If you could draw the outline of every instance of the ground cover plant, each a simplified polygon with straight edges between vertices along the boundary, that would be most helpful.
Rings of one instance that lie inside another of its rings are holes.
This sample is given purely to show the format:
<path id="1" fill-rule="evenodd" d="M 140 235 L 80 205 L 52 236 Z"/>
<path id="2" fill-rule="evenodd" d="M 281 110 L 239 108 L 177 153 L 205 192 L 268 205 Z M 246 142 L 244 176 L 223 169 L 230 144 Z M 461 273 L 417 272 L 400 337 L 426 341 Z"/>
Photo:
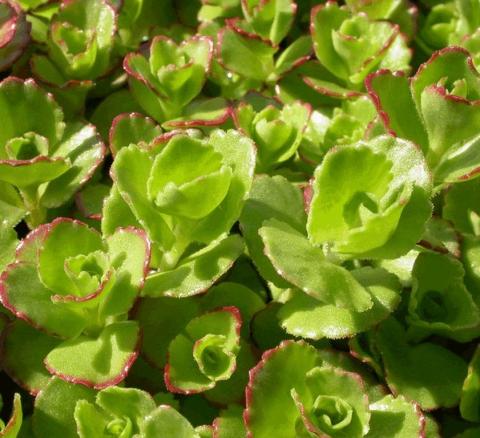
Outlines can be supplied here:
<path id="1" fill-rule="evenodd" d="M 480 435 L 480 0 L 296 0 L 0 0 L 0 429 L 1 438 L 474 438 Z"/>

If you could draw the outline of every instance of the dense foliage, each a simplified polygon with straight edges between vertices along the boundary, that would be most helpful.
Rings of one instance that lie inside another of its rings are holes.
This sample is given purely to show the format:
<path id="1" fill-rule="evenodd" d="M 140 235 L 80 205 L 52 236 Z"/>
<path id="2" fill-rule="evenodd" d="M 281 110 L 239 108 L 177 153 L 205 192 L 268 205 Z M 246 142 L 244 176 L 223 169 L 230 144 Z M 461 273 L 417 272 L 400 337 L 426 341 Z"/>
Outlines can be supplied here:
<path id="1" fill-rule="evenodd" d="M 0 438 L 470 438 L 480 436 L 480 72 L 480 0 L 343 0 L 0 0 L 0 411 Z"/>

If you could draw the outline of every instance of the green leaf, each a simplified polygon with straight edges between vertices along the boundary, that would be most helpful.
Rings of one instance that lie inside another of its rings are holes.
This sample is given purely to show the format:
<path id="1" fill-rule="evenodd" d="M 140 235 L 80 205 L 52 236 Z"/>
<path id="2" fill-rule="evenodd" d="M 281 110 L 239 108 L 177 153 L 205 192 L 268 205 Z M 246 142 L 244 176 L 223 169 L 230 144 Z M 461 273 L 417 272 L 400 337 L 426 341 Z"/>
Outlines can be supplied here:
<path id="1" fill-rule="evenodd" d="M 373 304 L 371 308 L 363 312 L 338 307 L 321 303 L 305 293 L 298 293 L 283 305 L 278 314 L 279 321 L 284 329 L 289 333 L 295 336 L 300 336 L 304 338 L 317 340 L 323 338 L 336 339 L 354 336 L 369 329 L 388 317 L 392 313 L 400 302 L 401 297 L 399 292 L 400 286 L 397 279 L 392 275 L 381 269 L 365 267 L 351 271 L 351 275 L 370 293 Z"/>
<path id="2" fill-rule="evenodd" d="M 3 226 L 13 226 L 17 225 L 26 213 L 23 201 L 16 189 L 10 184 L 0 181 L 0 215 L 2 219 Z"/>
<path id="3" fill-rule="evenodd" d="M 244 249 L 244 243 L 240 236 L 235 234 L 213 242 L 204 248 L 184 259 L 181 262 L 176 268 L 168 271 L 155 273 L 147 277 L 144 288 L 142 292 L 142 296 L 154 297 L 167 296 L 181 298 L 196 295 L 204 292 L 231 268 L 236 259 L 241 255 Z"/>
<path id="4" fill-rule="evenodd" d="M 431 215 L 431 205 L 429 200 L 431 188 L 430 174 L 420 151 L 411 143 L 388 136 L 381 136 L 366 142 L 360 142 L 355 145 L 341 147 L 330 151 L 315 172 L 314 193 L 310 208 L 307 230 L 313 244 L 332 243 L 336 251 L 350 256 L 354 255 L 361 258 L 395 258 L 407 252 L 412 248 L 421 235 L 426 221 Z"/>
<path id="5" fill-rule="evenodd" d="M 251 105 L 242 104 L 237 107 L 236 118 L 239 127 L 249 134 L 255 142 L 258 148 L 257 173 L 270 169 L 292 157 L 295 153 L 301 141 L 303 133 L 311 113 L 311 107 L 301 102 L 295 102 L 284 106 L 281 110 L 272 105 L 267 106 L 259 112 L 255 114 Z"/>
<path id="6" fill-rule="evenodd" d="M 248 198 L 246 202 L 240 218 L 240 226 L 248 248 L 250 256 L 256 267 L 263 278 L 281 288 L 286 288 L 290 285 L 279 275 L 263 252 L 264 244 L 258 232 L 265 220 L 275 218 L 289 225 L 299 232 L 304 232 L 306 220 L 301 191 L 282 176 L 278 175 L 272 177 L 265 175 L 260 175 L 255 178 Z"/>
<path id="7" fill-rule="evenodd" d="M 480 195 L 480 180 L 475 179 L 459 184 L 452 185 L 450 189 L 445 194 L 442 215 L 444 218 L 452 222 L 457 230 L 463 233 L 478 235 L 480 234 L 480 208 L 478 207 L 477 200 Z"/>
<path id="8" fill-rule="evenodd" d="M 114 157 L 120 149 L 129 145 L 143 143 L 148 144 L 157 137 L 162 134 L 162 129 L 153 120 L 138 113 L 123 113 L 114 118 L 110 130 L 109 137 L 110 149 Z"/>
<path id="9" fill-rule="evenodd" d="M 273 73 L 274 69 L 273 57 L 277 49 L 268 42 L 242 34 L 236 29 L 230 26 L 228 26 L 221 30 L 219 37 L 219 55 L 221 63 L 225 68 L 247 78 L 260 81 L 265 81 Z"/>
<path id="10" fill-rule="evenodd" d="M 384 364 L 387 383 L 394 394 L 402 394 L 409 400 L 416 401 L 424 410 L 455 406 L 459 401 L 463 382 L 467 374 L 467 365 L 463 359 L 440 345 L 427 342 L 412 346 L 407 343 L 405 332 L 400 323 L 391 318 L 381 324 L 376 334 L 376 341 Z"/>
<path id="11" fill-rule="evenodd" d="M 265 246 L 265 253 L 279 274 L 289 282 L 320 302 L 338 307 L 362 312 L 367 310 L 373 306 L 370 294 L 363 288 L 347 270 L 326 260 L 322 250 L 311 245 L 307 238 L 290 226 L 275 219 L 265 221 L 259 232 Z"/>
<path id="12" fill-rule="evenodd" d="M 438 217 L 432 217 L 427 223 L 425 232 L 420 243 L 421 246 L 443 253 L 449 253 L 455 257 L 459 258 L 461 254 L 460 247 L 459 234 L 452 225 L 451 222 Z"/>
<path id="13" fill-rule="evenodd" d="M 0 134 L 0 144 L 5 145 L 9 139 L 21 136 L 28 132 L 33 132 L 46 138 L 51 146 L 57 144 L 62 137 L 65 126 L 63 120 L 63 114 L 61 109 L 56 103 L 51 96 L 44 91 L 32 80 L 22 81 L 11 76 L 0 84 L 0 117 L 3 122 L 2 132 Z M 38 113 L 38 117 L 29 117 L 29 112 L 33 107 Z M 5 158 L 3 147 L 0 152 L 0 158 Z"/>
<path id="14" fill-rule="evenodd" d="M 202 88 L 206 78 L 206 72 L 210 65 L 212 53 L 212 41 L 206 36 L 196 36 L 184 41 L 181 45 L 177 46 L 175 42 L 164 36 L 157 36 L 151 41 L 148 59 L 140 54 L 131 53 L 125 58 L 124 67 L 129 77 L 129 81 L 132 93 L 136 99 L 148 114 L 161 123 L 179 116 L 186 105 L 198 95 Z"/>
<path id="15" fill-rule="evenodd" d="M 105 199 L 103 203 L 101 228 L 103 234 L 107 236 L 111 235 L 119 228 L 132 226 L 138 228 L 142 228 L 139 222 L 128 205 L 122 197 L 116 184 L 113 184 L 110 190 L 110 194 Z"/>
<path id="16" fill-rule="evenodd" d="M 33 186 L 56 179 L 67 171 L 70 167 L 69 163 L 61 157 L 53 159 L 42 156 L 37 159 L 24 161 L 8 160 L 2 160 L 0 163 L 0 179 L 5 182 L 16 186 L 24 188 L 29 186 Z"/>
<path id="17" fill-rule="evenodd" d="M 51 377 L 44 365 L 43 361 L 46 355 L 62 341 L 50 336 L 40 331 L 36 330 L 21 320 L 17 319 L 10 324 L 6 331 L 2 351 L 3 363 L 3 367 L 9 376 L 33 394 L 37 393 L 47 385 Z"/>
<path id="18" fill-rule="evenodd" d="M 200 437 L 187 419 L 170 406 L 162 405 L 152 412 L 146 420 L 143 428 L 143 432 L 146 437 L 169 438 L 169 437 L 188 438 L 200 438 Z"/>
<path id="19" fill-rule="evenodd" d="M 317 57 L 326 68 L 333 73 L 343 79 L 347 79 L 349 75 L 348 68 L 345 61 L 337 52 L 332 39 L 332 35 L 335 29 L 339 28 L 343 21 L 347 19 L 350 15 L 346 9 L 340 7 L 335 3 L 330 3 L 312 11 L 312 32 L 313 46 Z"/>
<path id="20" fill-rule="evenodd" d="M 229 121 L 231 114 L 231 110 L 229 102 L 225 99 L 221 97 L 215 97 L 206 99 L 200 98 L 195 100 L 185 107 L 183 111 L 182 116 L 165 122 L 162 126 L 168 130 L 178 128 L 193 128 L 198 127 L 199 129 L 208 130 L 208 128 L 226 124 L 228 126 L 230 125 Z"/>
<path id="21" fill-rule="evenodd" d="M 74 417 L 75 406 L 79 400 L 94 401 L 95 391 L 82 385 L 75 385 L 64 381 L 54 376 L 45 388 L 36 396 L 33 418 L 33 427 L 36 437 L 41 438 L 46 438 L 59 436 L 67 438 L 78 438 L 77 430 Z"/>
<path id="22" fill-rule="evenodd" d="M 370 425 L 370 430 L 366 437 L 370 438 L 390 436 L 393 438 L 400 438 L 419 437 L 424 435 L 425 431 L 425 419 L 418 406 L 407 401 L 403 396 L 395 397 L 388 395 L 369 406 L 371 414 Z"/>
<path id="23" fill-rule="evenodd" d="M 410 88 L 410 84 L 406 76 L 399 74 L 395 74 L 388 71 L 379 71 L 371 75 L 367 78 L 366 85 L 368 92 L 376 104 L 381 117 L 381 119 L 387 130 L 395 132 L 400 137 L 409 140 L 416 144 L 425 152 L 428 150 L 428 141 L 426 132 L 418 112 L 414 109 L 415 105 Z"/>
<path id="24" fill-rule="evenodd" d="M 92 0 L 82 1 L 74 0 L 65 5 L 52 19 L 50 26 L 50 34 L 48 40 L 49 56 L 66 77 L 78 80 L 93 79 L 105 73 L 110 66 L 110 59 L 113 46 L 113 40 L 116 29 L 115 11 L 111 5 L 102 1 Z"/>
<path id="25" fill-rule="evenodd" d="M 291 103 L 297 100 L 308 102 L 315 107 L 324 106 L 332 106 L 338 104 L 338 99 L 347 99 L 359 96 L 361 93 L 354 90 L 350 90 L 333 74 L 321 64 L 318 61 L 310 60 L 293 69 L 282 77 L 278 83 L 277 89 L 277 93 L 282 102 Z"/>
<path id="26" fill-rule="evenodd" d="M 80 122 L 76 122 L 67 125 L 63 139 L 52 151 L 52 157 L 65 157 L 70 163 L 69 169 L 59 177 L 49 183 L 41 198 L 41 204 L 50 208 L 57 207 L 68 201 L 79 188 L 92 177 L 95 170 L 99 167 L 103 160 L 106 152 L 105 147 L 98 134 L 96 128 L 92 125 L 88 125 Z"/>
<path id="27" fill-rule="evenodd" d="M 480 349 L 478 345 L 468 367 L 468 373 L 463 385 L 459 408 L 462 417 L 469 421 L 478 422 L 480 418 L 480 399 L 479 395 L 480 385 Z"/>
<path id="28" fill-rule="evenodd" d="M 147 195 L 148 180 L 150 176 L 153 162 L 148 152 L 142 150 L 136 146 L 131 145 L 121 149 L 117 155 L 111 170 L 112 178 L 116 184 L 119 192 L 126 203 L 130 208 L 138 221 L 147 232 L 152 241 L 162 247 L 171 245 L 173 237 L 164 219 L 159 211 Z"/>
<path id="29" fill-rule="evenodd" d="M 107 325 L 96 338 L 83 335 L 63 342 L 48 354 L 45 360 L 45 365 L 50 372 L 67 381 L 80 383 L 98 389 L 115 384 L 123 380 L 126 376 L 137 355 L 139 328 L 137 323 L 133 321 L 125 321 Z"/>
<path id="30" fill-rule="evenodd" d="M 436 53 L 417 73 L 412 80 L 411 87 L 416 106 L 421 115 L 427 131 L 429 140 L 427 159 L 431 166 L 435 168 L 439 165 L 445 168 L 447 159 L 444 155 L 452 153 L 452 158 L 458 159 L 457 156 L 463 149 L 454 147 L 462 144 L 467 150 L 468 140 L 477 135 L 477 131 L 472 128 L 478 121 L 480 117 L 479 106 L 468 103 L 480 97 L 480 81 L 478 74 L 469 61 L 469 53 L 459 48 L 453 48 Z M 457 95 L 456 86 L 462 84 L 466 90 Z M 453 147 L 457 149 L 456 153 L 449 151 Z M 449 168 L 449 172 L 462 170 Z M 455 164 L 455 160 L 449 164 Z"/>
<path id="31" fill-rule="evenodd" d="M 246 432 L 242 414 L 242 408 L 237 405 L 230 405 L 226 409 L 222 411 L 220 417 L 217 417 L 214 422 L 214 430 L 217 438 L 233 438 L 242 437 L 246 436 Z"/>
<path id="32" fill-rule="evenodd" d="M 0 437 L 9 438 L 16 438 L 19 432 L 22 425 L 23 418 L 21 398 L 20 394 L 15 393 L 13 402 L 13 406 L 12 413 L 8 422 L 0 431 Z"/>
<path id="33" fill-rule="evenodd" d="M 309 57 L 313 50 L 312 41 L 311 37 L 308 35 L 304 35 L 299 37 L 281 52 L 275 63 L 275 70 L 278 75 L 283 75 L 292 69 L 301 61 Z"/>
<path id="34" fill-rule="evenodd" d="M 258 359 L 253 350 L 253 346 L 240 338 L 240 347 L 235 360 L 235 369 L 229 380 L 217 380 L 215 387 L 203 393 L 206 399 L 210 401 L 215 405 L 229 405 L 233 403 L 242 403 L 245 393 L 245 388 L 248 382 L 249 374 L 249 370 L 254 367 Z M 242 327 L 250 328 L 247 325 L 242 323 Z"/>
<path id="35" fill-rule="evenodd" d="M 126 313 L 133 305 L 135 300 L 143 286 L 150 262 L 150 244 L 143 230 L 129 227 L 117 229 L 117 231 L 106 239 L 107 250 L 110 260 L 111 265 L 115 270 L 115 283 L 100 306 L 99 313 L 101 317 L 116 316 Z"/>
<path id="36" fill-rule="evenodd" d="M 0 225 L 0 247 L 2 250 L 0 253 L 0 273 L 4 270 L 8 264 L 12 262 L 15 258 L 15 250 L 18 244 L 17 235 L 14 229 L 10 227 L 8 223 L 1 222 Z"/>

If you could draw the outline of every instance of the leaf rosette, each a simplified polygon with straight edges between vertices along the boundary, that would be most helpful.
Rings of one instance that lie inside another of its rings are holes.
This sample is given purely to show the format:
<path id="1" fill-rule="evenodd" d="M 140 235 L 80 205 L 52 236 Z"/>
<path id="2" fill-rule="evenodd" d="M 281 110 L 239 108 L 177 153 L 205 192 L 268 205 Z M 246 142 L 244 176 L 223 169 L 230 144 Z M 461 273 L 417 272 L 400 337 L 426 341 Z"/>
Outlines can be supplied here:
<path id="1" fill-rule="evenodd" d="M 370 94 L 376 105 L 385 129 L 391 133 L 414 142 L 421 148 L 432 171 L 435 185 L 458 182 L 470 179 L 477 175 L 480 162 L 477 145 L 479 140 L 476 127 L 480 116 L 480 77 L 468 52 L 464 49 L 451 46 L 434 53 L 428 61 L 420 66 L 417 72 L 410 81 L 400 74 L 382 70 L 373 74 L 365 81 Z M 395 103 L 387 94 L 395 90 Z"/>
<path id="2" fill-rule="evenodd" d="M 299 147 L 299 154 L 305 161 L 317 165 L 322 159 L 326 152 L 335 146 L 354 143 L 363 139 L 370 125 L 374 120 L 376 115 L 376 108 L 367 96 L 361 96 L 361 97 L 343 100 L 340 106 L 334 108 L 331 116 L 327 116 L 320 111 L 313 111 L 307 125 Z"/>
<path id="3" fill-rule="evenodd" d="M 154 400 L 147 392 L 132 388 L 111 387 L 98 392 L 94 402 L 83 399 L 76 402 L 74 414 L 76 430 L 80 438 L 107 438 L 111 437 L 126 438 L 148 438 L 174 436 L 179 436 L 191 438 L 199 438 L 193 427 L 185 418 L 172 407 L 168 405 L 161 405 L 157 407 Z"/>
<path id="4" fill-rule="evenodd" d="M 250 137 L 255 143 L 257 147 L 257 166 L 256 171 L 260 173 L 270 170 L 284 162 L 293 156 L 298 148 L 302 139 L 304 130 L 310 117 L 311 109 L 308 105 L 297 102 L 285 105 L 281 109 L 270 104 L 256 113 L 252 105 L 243 103 L 236 108 L 234 117 L 238 129 L 240 129 Z"/>
<path id="5" fill-rule="evenodd" d="M 431 214 L 431 179 L 429 171 L 421 152 L 410 142 L 389 136 L 380 136 L 371 140 L 332 149 L 327 154 L 314 173 L 313 194 L 309 207 L 307 227 L 310 240 L 315 245 L 330 244 L 330 249 L 346 257 L 369 258 L 395 258 L 408 252 L 422 235 L 425 224 Z"/>
<path id="6" fill-rule="evenodd" d="M 50 372 L 66 380 L 100 388 L 114 384 L 123 379 L 137 355 L 139 333 L 138 324 L 132 321 L 125 321 L 127 313 L 133 305 L 144 282 L 150 258 L 150 244 L 143 231 L 133 228 L 121 228 L 104 240 L 99 233 L 80 222 L 60 217 L 49 224 L 43 225 L 29 234 L 18 248 L 15 261 L 7 267 L 1 277 L 0 294 L 3 305 L 17 316 L 36 328 L 65 340 L 57 344 L 45 339 L 46 351 L 45 365 Z M 93 357 L 103 357 L 105 363 L 99 364 Z M 17 329 L 12 336 L 21 336 Z"/>
<path id="7" fill-rule="evenodd" d="M 480 312 L 471 294 L 465 286 L 464 281 L 465 272 L 461 262 L 450 256 L 434 253 L 421 253 L 417 258 L 414 265 L 412 275 L 413 279 L 412 290 L 409 302 L 409 314 L 407 318 L 412 336 L 416 338 L 422 338 L 434 333 L 463 342 L 469 341 L 478 335 L 480 330 Z"/>
<path id="8" fill-rule="evenodd" d="M 363 13 L 353 13 L 345 6 L 340 6 L 335 2 L 329 1 L 312 9 L 311 16 L 311 32 L 315 54 L 319 62 L 328 71 L 322 75 L 312 77 L 304 76 L 303 80 L 311 87 L 323 94 L 334 96 L 341 96 L 350 94 L 345 91 L 351 90 L 358 91 L 362 89 L 364 79 L 370 73 L 380 68 L 390 68 L 396 70 L 408 70 L 411 54 L 406 42 L 406 38 L 400 31 L 399 26 L 388 21 L 372 20 Z M 339 94 L 339 88 L 344 90 Z"/>
<path id="9" fill-rule="evenodd" d="M 237 403 L 242 399 L 244 388 L 248 380 L 248 371 L 256 362 L 249 340 L 249 325 L 255 313 L 264 307 L 262 299 L 254 292 L 248 288 L 235 283 L 224 282 L 213 287 L 204 295 L 179 299 L 169 297 L 143 298 L 135 308 L 134 318 L 139 321 L 142 331 L 142 354 L 149 364 L 165 372 L 165 378 L 172 391 L 178 393 L 191 393 L 202 392 L 206 399 L 219 404 Z"/>
<path id="10" fill-rule="evenodd" d="M 258 88 L 263 81 L 269 83 L 275 80 L 289 62 L 285 62 L 285 57 L 276 64 L 274 57 L 279 50 L 279 45 L 291 28 L 297 8 L 296 4 L 291 0 L 283 0 L 279 1 L 273 0 L 261 1 L 253 0 L 241 0 L 243 19 L 237 17 L 225 20 L 226 24 L 218 33 L 216 52 L 219 66 L 215 70 L 225 69 L 227 78 L 231 82 L 235 79 L 240 82 L 237 86 L 248 86 L 252 88 Z M 291 51 L 291 64 L 305 56 L 302 48 L 299 53 L 295 50 Z M 307 55 L 311 46 L 307 39 Z"/>
<path id="11" fill-rule="evenodd" d="M 64 107 L 72 113 L 83 113 L 86 96 L 98 80 L 110 72 L 115 65 L 114 47 L 117 28 L 116 13 L 111 4 L 105 0 L 73 0 L 67 2 L 63 2 L 48 24 L 48 37 L 46 38 L 47 54 L 34 54 L 31 59 L 31 69 L 35 77 L 58 98 Z"/>
<path id="12" fill-rule="evenodd" d="M 105 148 L 96 131 L 94 126 L 78 121 L 65 123 L 63 111 L 57 103 L 31 79 L 23 81 L 14 77 L 9 77 L 0 83 L 0 103 L 5 121 L 0 140 L 0 180 L 5 186 L 6 195 L 2 195 L 10 206 L 23 210 L 23 215 L 13 212 L 17 222 L 27 212 L 27 221 L 32 228 L 45 221 L 47 209 L 58 207 L 68 201 L 80 187 L 88 181 L 103 160 L 105 153 Z M 30 117 L 27 113 L 28 108 L 37 108 L 38 117 Z"/>
<path id="13" fill-rule="evenodd" d="M 116 18 L 115 11 L 109 3 L 103 0 L 89 0 L 85 1 L 73 0 L 63 3 L 58 12 L 52 18 L 50 23 L 48 43 L 48 56 L 38 56 L 33 59 L 33 69 L 41 80 L 58 85 L 63 85 L 70 80 L 82 81 L 95 79 L 106 73 L 111 67 L 111 56 L 116 28 Z"/>
<path id="14" fill-rule="evenodd" d="M 433 5 L 419 30 L 417 40 L 419 45 L 426 53 L 430 54 L 434 51 L 450 45 L 460 44 L 464 38 L 469 36 L 477 30 L 480 24 L 480 3 L 476 0 L 469 1 L 459 0 L 443 2 Z"/>
<path id="15" fill-rule="evenodd" d="M 228 269 L 243 250 L 243 243 L 238 235 L 226 236 L 238 217 L 251 185 L 255 164 L 255 149 L 252 141 L 238 132 L 216 130 L 208 138 L 200 139 L 178 132 L 169 133 L 157 138 L 149 145 L 131 145 L 119 150 L 111 170 L 112 177 L 115 183 L 109 197 L 104 205 L 103 230 L 108 235 L 119 226 L 140 224 L 146 231 L 153 245 L 153 256 L 152 265 L 159 270 L 149 276 L 144 292 L 145 295 L 159 296 L 166 294 L 173 296 L 184 296 L 203 292 Z"/>
<path id="16" fill-rule="evenodd" d="M 147 392 L 134 388 L 128 388 L 113 386 L 97 392 L 85 386 L 69 383 L 53 377 L 36 397 L 32 425 L 33 432 L 35 437 L 61 436 L 72 438 L 76 437 L 85 438 L 141 438 L 172 437 L 201 438 L 190 422 L 171 406 L 172 401 L 168 399 L 163 400 L 157 406 L 157 397 L 153 397 Z"/>
<path id="17" fill-rule="evenodd" d="M 246 22 L 249 28 L 256 34 L 267 40 L 271 41 L 275 45 L 280 43 L 287 35 L 292 25 L 295 14 L 298 6 L 291 0 L 284 0 L 280 1 L 272 0 L 261 1 L 257 0 L 241 0 L 242 11 Z"/>
<path id="18" fill-rule="evenodd" d="M 168 361 L 165 368 L 165 382 L 168 390 L 175 393 L 186 394 L 201 392 L 214 388 L 217 382 L 228 380 L 236 369 L 237 355 L 240 349 L 240 333 L 242 321 L 239 310 L 234 307 L 225 307 L 204 314 L 192 319 L 185 327 L 170 343 L 168 350 Z"/>
<path id="19" fill-rule="evenodd" d="M 266 438 L 275 433 L 279 438 L 316 437 L 380 437 L 387 429 L 390 437 L 424 437 L 424 417 L 416 404 L 406 401 L 402 396 L 395 398 L 390 395 L 379 394 L 372 391 L 370 378 L 354 363 L 327 355 L 304 343 L 285 341 L 276 348 L 265 352 L 256 367 L 252 369 L 246 391 L 246 408 L 244 412 L 244 419 L 248 437 Z M 385 429 L 395 423 L 395 428 Z"/>
<path id="20" fill-rule="evenodd" d="M 123 66 L 129 78 L 129 82 L 132 93 L 137 101 L 148 114 L 160 123 L 181 116 L 183 107 L 192 101 L 200 92 L 205 82 L 213 54 L 213 43 L 209 37 L 197 36 L 185 41 L 179 46 L 172 40 L 164 36 L 157 36 L 152 41 L 146 53 L 131 53 L 125 57 Z"/>

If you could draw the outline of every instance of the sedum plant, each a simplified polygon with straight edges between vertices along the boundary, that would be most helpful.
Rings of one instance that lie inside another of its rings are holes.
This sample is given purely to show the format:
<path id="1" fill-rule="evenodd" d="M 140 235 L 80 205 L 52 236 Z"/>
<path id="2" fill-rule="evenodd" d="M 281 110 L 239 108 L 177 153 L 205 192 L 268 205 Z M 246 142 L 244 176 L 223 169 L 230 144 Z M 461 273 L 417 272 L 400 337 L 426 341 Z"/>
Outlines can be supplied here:
<path id="1" fill-rule="evenodd" d="M 102 0 L 88 0 L 87 2 L 71 1 L 63 4 L 56 15 L 52 17 L 49 31 L 50 35 L 48 42 L 49 57 L 36 58 L 34 62 L 38 73 L 47 80 L 52 78 L 55 84 L 55 78 L 62 79 L 58 86 L 71 79 L 78 80 L 96 78 L 105 73 L 109 67 L 112 45 L 115 29 L 115 12 L 108 3 Z"/>
<path id="2" fill-rule="evenodd" d="M 237 108 L 234 116 L 237 127 L 247 134 L 254 141 L 257 146 L 257 164 L 256 168 L 257 172 L 263 172 L 268 171 L 271 166 L 279 165 L 293 156 L 298 148 L 302 140 L 303 134 L 310 116 L 311 109 L 307 106 L 299 102 L 296 102 L 291 105 L 287 104 L 280 109 L 270 104 L 256 113 L 252 105 L 246 104 L 240 104 Z"/>
<path id="3" fill-rule="evenodd" d="M 454 0 L 455 1 L 440 2 L 432 7 L 425 18 L 419 31 L 418 40 L 419 46 L 426 52 L 430 54 L 432 51 L 437 50 L 450 45 L 458 45 L 462 43 L 462 40 L 467 39 L 476 31 L 480 23 L 479 18 L 480 4 L 477 0 L 472 1 Z"/>
<path id="4" fill-rule="evenodd" d="M 0 155 L 0 183 L 2 187 L 2 219 L 14 226 L 25 216 L 31 229 L 47 220 L 48 209 L 59 207 L 69 201 L 76 191 L 90 179 L 103 160 L 105 153 L 105 148 L 93 125 L 78 120 L 65 122 L 63 110 L 55 101 L 52 96 L 43 90 L 31 79 L 24 81 L 11 76 L 0 83 L 0 95 L 2 110 L 6 122 L 2 131 Z M 28 107 L 38 109 L 39 116 L 34 118 L 28 116 Z"/>
<path id="5" fill-rule="evenodd" d="M 46 41 L 47 55 L 34 55 L 31 59 L 31 67 L 35 76 L 58 96 L 59 100 L 73 112 L 81 112 L 86 98 L 86 94 L 98 79 L 107 74 L 114 66 L 114 45 L 117 28 L 117 19 L 115 11 L 110 3 L 105 0 L 75 0 L 62 3 L 60 7 L 50 20 L 48 30 L 48 37 Z"/>
<path id="6" fill-rule="evenodd" d="M 171 341 L 168 351 L 168 361 L 165 368 L 165 383 L 169 391 L 188 394 L 212 389 L 218 381 L 227 380 L 231 377 L 236 368 L 236 356 L 240 347 L 240 332 L 242 321 L 237 308 L 231 307 L 217 310 L 190 320 L 181 332 Z"/>
<path id="7" fill-rule="evenodd" d="M 193 100 L 201 92 L 211 61 L 213 48 L 211 40 L 206 37 L 195 37 L 179 45 L 169 38 L 159 36 L 152 40 L 147 54 L 137 53 L 131 53 L 124 58 L 124 68 L 129 78 L 129 83 L 133 94 L 140 105 L 146 112 L 160 123 L 180 116 L 184 106 Z"/>
<path id="8" fill-rule="evenodd" d="M 391 137 L 381 136 L 366 142 L 359 142 L 353 146 L 346 146 L 331 150 L 314 172 L 313 190 L 307 227 L 310 239 L 313 244 L 330 244 L 331 251 L 360 258 L 393 258 L 407 252 L 421 236 L 426 220 L 431 216 L 431 204 L 429 200 L 432 188 L 430 174 L 424 158 L 415 145 Z M 408 237 L 403 235 L 404 228 L 408 229 Z M 337 178 L 341 178 L 343 184 L 339 186 Z"/>
<path id="9" fill-rule="evenodd" d="M 147 438 L 175 436 L 182 436 L 190 438 L 199 438 L 200 436 L 188 420 L 169 404 L 157 404 L 154 398 L 148 393 L 138 389 L 112 386 L 96 393 L 91 389 L 65 382 L 54 377 L 36 398 L 36 408 L 33 418 L 33 432 L 37 436 L 57 435 L 62 434 L 67 437 L 104 437 Z M 56 415 L 58 407 L 62 405 L 66 407 L 65 415 Z"/>
<path id="10" fill-rule="evenodd" d="M 244 412 L 245 425 L 250 436 L 267 437 L 274 433 L 283 438 L 322 436 L 339 437 L 343 436 L 360 437 L 370 437 L 381 436 L 385 433 L 400 437 L 419 436 L 424 433 L 425 420 L 418 406 L 401 397 L 386 396 L 376 391 L 369 378 L 349 363 L 348 358 L 344 364 L 341 358 L 331 357 L 306 344 L 298 342 L 284 342 L 275 349 L 265 352 L 261 361 L 252 371 L 250 380 L 246 390 L 246 408 Z M 280 377 L 287 374 L 291 377 L 285 381 Z M 395 430 L 389 430 L 393 420 L 395 424 Z"/>
<path id="11" fill-rule="evenodd" d="M 14 314 L 38 330 L 63 339 L 59 342 L 43 342 L 47 349 L 46 356 L 40 359 L 50 373 L 66 380 L 97 388 L 109 386 L 122 380 L 138 354 L 139 328 L 136 322 L 126 320 L 127 313 L 133 305 L 145 278 L 150 256 L 150 245 L 143 231 L 132 228 L 120 228 L 104 241 L 99 233 L 82 223 L 63 218 L 59 218 L 49 224 L 43 225 L 30 233 L 16 253 L 15 261 L 7 267 L 1 278 L 0 297 L 2 304 Z M 12 364 L 14 374 L 25 373 L 22 369 L 25 364 Z M 38 336 L 38 347 L 45 335 L 33 332 L 30 336 Z M 34 369 L 43 366 L 41 362 L 29 364 Z M 13 331 L 10 336 L 22 336 L 21 332 Z M 67 360 L 72 357 L 78 357 L 78 361 Z M 31 385 L 25 381 L 26 387 Z"/>
<path id="12" fill-rule="evenodd" d="M 470 438 L 480 436 L 480 167 L 478 150 L 480 86 L 479 2 L 463 0 L 342 0 L 0 0 L 0 291 L 0 401 L 0 438 Z"/>
<path id="13" fill-rule="evenodd" d="M 194 438 L 199 436 L 187 420 L 172 407 L 168 405 L 161 405 L 157 407 L 154 400 L 148 393 L 132 388 L 110 387 L 97 393 L 94 403 L 84 399 L 80 399 L 75 406 L 74 416 L 79 436 L 84 438 L 93 436 L 104 437 L 112 436 L 133 437 L 166 437 L 170 434 Z"/>
<path id="14" fill-rule="evenodd" d="M 422 150 L 432 171 L 435 185 L 458 182 L 474 177 L 478 166 L 475 151 L 476 139 L 475 122 L 478 110 L 479 77 L 468 52 L 458 47 L 449 47 L 433 54 L 431 58 L 421 66 L 410 82 L 402 74 L 380 71 L 369 77 L 367 84 L 371 97 L 377 105 L 380 117 L 386 130 L 416 143 Z M 388 97 L 388 92 L 394 87 L 399 100 L 394 104 Z"/>
<path id="15" fill-rule="evenodd" d="M 115 182 L 109 197 L 105 203 L 102 227 L 105 234 L 109 235 L 119 226 L 137 224 L 144 228 L 152 243 L 152 265 L 159 269 L 148 276 L 144 294 L 152 296 L 187 296 L 201 293 L 226 272 L 243 250 L 242 239 L 236 234 L 228 235 L 229 230 L 238 218 L 245 198 L 249 191 L 255 165 L 255 151 L 252 141 L 235 131 L 214 131 L 209 137 L 201 139 L 178 132 L 161 136 L 148 145 L 131 145 L 121 149 L 117 154 L 111 173 Z M 206 263 L 214 263 L 214 268 L 201 267 Z M 178 271 L 188 274 L 178 276 Z M 132 180 L 132 170 L 136 176 Z M 135 163 L 135 171 L 131 166 Z"/>
<path id="16" fill-rule="evenodd" d="M 402 70 L 408 68 L 411 55 L 402 36 L 399 31 L 399 27 L 384 21 L 372 21 L 364 14 L 353 14 L 347 8 L 343 7 L 332 1 L 313 9 L 311 22 L 313 45 L 316 56 L 322 66 L 336 77 L 349 88 L 358 88 L 368 74 L 373 70 L 381 68 L 390 68 L 394 70 Z M 312 85 L 317 85 L 313 80 Z"/>

